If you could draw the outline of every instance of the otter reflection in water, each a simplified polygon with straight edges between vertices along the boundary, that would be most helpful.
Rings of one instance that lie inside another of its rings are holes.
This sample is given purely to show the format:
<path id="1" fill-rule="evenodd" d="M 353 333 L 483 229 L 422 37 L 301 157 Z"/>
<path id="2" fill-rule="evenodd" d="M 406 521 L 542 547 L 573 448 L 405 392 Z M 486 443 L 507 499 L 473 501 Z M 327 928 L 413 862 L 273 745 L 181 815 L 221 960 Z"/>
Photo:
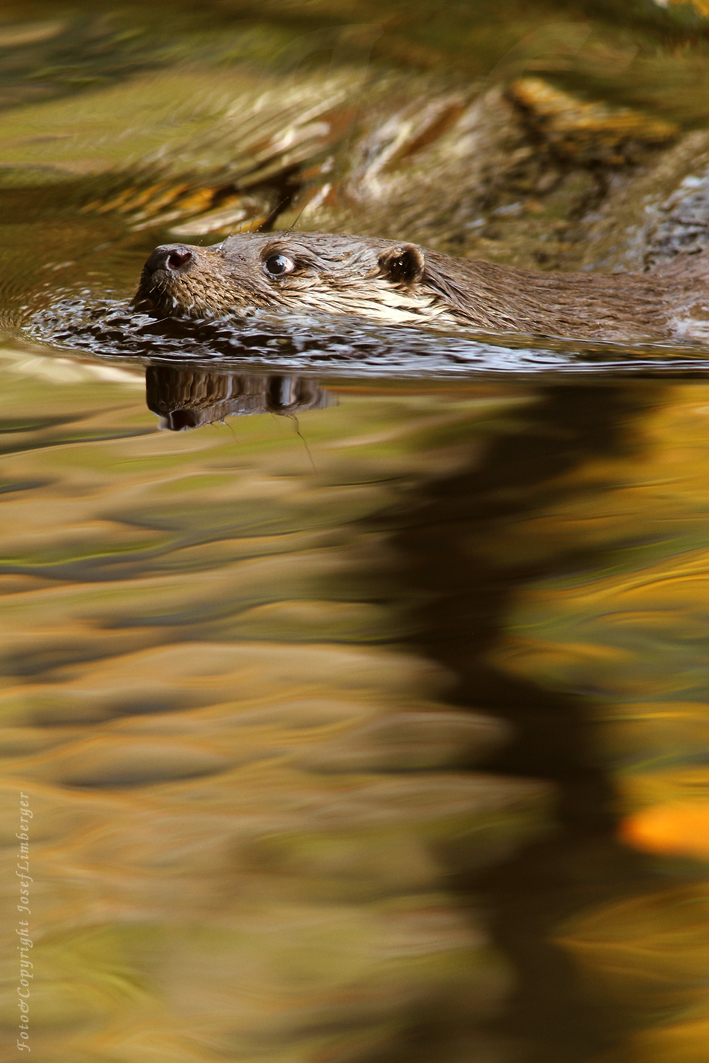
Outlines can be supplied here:
<path id="1" fill-rule="evenodd" d="M 368 237 L 289 232 L 241 233 L 209 248 L 178 244 L 158 246 L 145 263 L 135 301 L 136 307 L 159 317 L 205 318 L 262 311 L 279 314 L 319 313 L 356 315 L 386 324 L 403 324 L 452 329 L 460 328 L 612 341 L 673 340 L 709 342 L 709 252 L 680 255 L 670 264 L 643 274 L 557 273 L 523 270 L 488 262 L 458 259 L 412 244 Z"/>
<path id="2" fill-rule="evenodd" d="M 150 410 L 160 416 L 162 428 L 175 431 L 193 428 L 223 420 L 227 415 L 249 415 L 269 412 L 289 417 L 309 410 L 326 408 L 337 404 L 336 398 L 320 387 L 316 381 L 296 376 L 264 374 L 238 374 L 168 366 L 149 366 L 146 372 L 146 401 Z"/>

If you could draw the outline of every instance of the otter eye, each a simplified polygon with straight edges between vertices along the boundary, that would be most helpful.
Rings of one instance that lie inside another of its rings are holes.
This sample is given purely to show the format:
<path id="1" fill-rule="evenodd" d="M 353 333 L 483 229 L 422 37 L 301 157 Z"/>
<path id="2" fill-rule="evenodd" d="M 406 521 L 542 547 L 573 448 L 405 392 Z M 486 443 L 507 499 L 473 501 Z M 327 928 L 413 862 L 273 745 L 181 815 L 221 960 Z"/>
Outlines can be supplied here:
<path id="1" fill-rule="evenodd" d="M 295 263 L 288 257 L 281 253 L 271 255 L 265 260 L 264 265 L 266 271 L 273 276 L 279 276 L 291 272 L 295 267 Z"/>

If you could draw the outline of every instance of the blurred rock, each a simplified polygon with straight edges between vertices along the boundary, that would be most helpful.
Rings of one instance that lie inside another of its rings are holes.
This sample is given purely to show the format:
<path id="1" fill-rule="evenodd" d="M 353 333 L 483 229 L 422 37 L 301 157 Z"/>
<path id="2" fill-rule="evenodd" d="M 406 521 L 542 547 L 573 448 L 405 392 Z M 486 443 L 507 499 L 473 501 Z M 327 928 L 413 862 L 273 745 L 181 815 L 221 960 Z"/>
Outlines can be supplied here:
<path id="1" fill-rule="evenodd" d="M 244 60 L 217 72 L 213 66 L 194 64 L 178 73 L 169 70 L 131 76 L 118 84 L 90 88 L 79 96 L 34 103 L 0 114 L 0 185 L 10 210 L 33 190 L 33 204 L 46 200 L 45 213 L 80 216 L 86 233 L 71 232 L 74 244 L 63 253 L 52 247 L 47 265 L 82 280 L 89 268 L 84 245 L 101 235 L 95 252 L 103 263 L 106 249 L 129 237 L 143 251 L 164 240 L 215 241 L 232 232 L 265 227 L 348 231 L 414 241 L 448 252 L 545 269 L 572 269 L 587 263 L 600 238 L 600 211 L 610 210 L 638 166 L 654 174 L 658 155 L 677 135 L 677 127 L 636 110 L 581 100 L 537 77 L 508 78 L 504 70 L 488 81 L 441 72 L 406 72 L 365 62 L 356 50 L 344 50 L 330 68 L 258 69 Z M 683 243 L 668 230 L 661 238 L 666 246 Z M 592 262 L 602 265 L 609 257 L 601 249 Z M 571 40 L 562 46 L 573 55 Z"/>
<path id="2" fill-rule="evenodd" d="M 678 127 L 674 124 L 652 118 L 627 108 L 614 108 L 600 101 L 586 102 L 556 88 L 540 78 L 527 77 L 513 81 L 508 90 L 508 96 L 522 114 L 532 133 L 561 158 L 588 165 L 621 166 L 638 160 L 647 149 L 666 146 L 678 137 Z"/>
<path id="3" fill-rule="evenodd" d="M 709 136 L 706 131 L 694 131 L 686 135 L 655 163 L 610 184 L 606 200 L 591 217 L 583 261 L 585 268 L 638 271 L 669 261 L 679 253 L 697 253 L 709 246 Z"/>

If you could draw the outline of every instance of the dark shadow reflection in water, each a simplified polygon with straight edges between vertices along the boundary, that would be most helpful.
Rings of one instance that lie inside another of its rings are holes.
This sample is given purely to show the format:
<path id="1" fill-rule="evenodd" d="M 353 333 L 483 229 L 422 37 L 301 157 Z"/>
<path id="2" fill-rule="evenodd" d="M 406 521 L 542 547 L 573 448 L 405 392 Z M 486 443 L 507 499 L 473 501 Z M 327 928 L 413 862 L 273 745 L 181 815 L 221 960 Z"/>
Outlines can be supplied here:
<path id="1" fill-rule="evenodd" d="M 285 416 L 293 416 L 306 411 L 325 408 L 336 405 L 336 399 L 313 380 L 292 375 L 228 373 L 186 367 L 164 366 L 148 366 L 146 373 L 146 401 L 149 409 L 160 417 L 160 426 L 166 430 L 179 431 L 221 421 L 227 416 L 260 414 L 268 412 Z"/>
<path id="2" fill-rule="evenodd" d="M 485 766 L 497 772 L 552 780 L 557 787 L 556 831 L 485 873 L 465 872 L 465 854 L 450 852 L 450 873 L 463 893 L 484 891 L 491 911 L 495 939 L 517 970 L 517 990 L 500 1028 L 521 1042 L 521 1058 L 539 1063 L 581 1063 L 616 1045 L 632 1022 L 622 1009 L 590 998 L 568 956 L 551 942 L 561 923 L 574 913 L 657 885 L 645 858 L 616 842 L 617 804 L 612 778 L 594 754 L 594 726 L 588 702 L 581 692 L 558 693 L 507 674 L 490 664 L 489 655 L 504 631 L 517 592 L 531 580 L 559 573 L 602 567 L 605 550 L 580 550 L 572 544 L 553 547 L 542 560 L 516 562 L 494 547 L 501 530 L 552 503 L 563 502 L 583 487 L 574 487 L 574 470 L 601 457 L 615 458 L 638 450 L 645 409 L 657 404 L 658 389 L 641 384 L 555 387 L 543 390 L 525 432 L 500 437 L 482 466 L 478 461 L 447 479 L 430 481 L 407 510 L 387 514 L 386 522 L 399 563 L 396 571 L 401 596 L 426 603 L 413 609 L 415 649 L 451 669 L 459 679 L 447 698 L 456 706 L 503 716 L 515 724 L 516 739 Z M 432 1049 L 442 1031 L 418 1031 Z"/>

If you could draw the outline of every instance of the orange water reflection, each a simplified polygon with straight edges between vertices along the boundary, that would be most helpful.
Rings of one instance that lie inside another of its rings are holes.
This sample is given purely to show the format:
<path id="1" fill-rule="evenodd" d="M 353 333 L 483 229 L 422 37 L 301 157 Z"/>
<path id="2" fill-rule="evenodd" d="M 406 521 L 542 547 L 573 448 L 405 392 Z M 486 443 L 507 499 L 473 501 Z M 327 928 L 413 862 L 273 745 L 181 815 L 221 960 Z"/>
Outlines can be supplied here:
<path id="1" fill-rule="evenodd" d="M 588 463 L 567 481 L 562 496 L 507 532 L 494 546 L 495 554 L 524 549 L 536 554 L 561 546 L 570 555 L 603 549 L 594 565 L 571 565 L 551 579 L 534 581 L 518 595 L 506 637 L 493 653 L 500 667 L 556 690 L 583 693 L 593 725 L 588 758 L 611 769 L 620 817 L 618 835 L 624 844 L 665 859 L 656 865 L 657 872 L 697 880 L 682 888 L 629 889 L 634 896 L 578 913 L 560 929 L 558 941 L 578 960 L 589 990 L 603 1008 L 632 1030 L 607 1059 L 661 1063 L 694 1063 L 705 1057 L 709 1003 L 708 835 L 709 831 L 707 749 L 708 727 L 706 653 L 707 636 L 706 591 L 709 551 L 707 544 L 709 392 L 702 384 L 669 389 L 662 403 L 651 403 L 633 428 L 625 454 Z"/>

